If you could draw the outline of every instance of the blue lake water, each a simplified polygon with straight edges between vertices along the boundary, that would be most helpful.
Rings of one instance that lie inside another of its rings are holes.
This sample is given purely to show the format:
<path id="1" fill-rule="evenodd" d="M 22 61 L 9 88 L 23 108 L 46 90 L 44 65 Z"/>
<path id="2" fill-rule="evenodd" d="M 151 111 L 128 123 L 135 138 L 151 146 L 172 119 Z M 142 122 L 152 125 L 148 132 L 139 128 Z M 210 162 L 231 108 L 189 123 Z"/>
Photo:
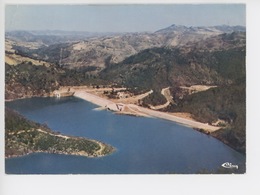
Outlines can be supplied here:
<path id="1" fill-rule="evenodd" d="M 117 151 L 112 154 L 101 158 L 90 158 L 78 156 L 39 153 L 5 160 L 6 173 L 11 174 L 156 174 L 179 173 L 197 173 L 203 170 L 218 170 L 224 162 L 229 162 L 244 169 L 245 165 L 245 156 L 235 151 L 226 145 L 214 138 L 196 131 L 191 128 L 185 127 L 170 121 L 152 118 L 137 117 L 115 114 L 109 111 L 98 111 L 94 110 L 97 106 L 83 100 L 73 97 L 60 98 L 62 99 L 48 98 L 33 98 L 7 102 L 6 106 L 16 110 L 28 118 L 34 121 L 47 124 L 52 130 L 61 132 L 63 134 L 90 138 L 102 141 L 115 147 Z"/>

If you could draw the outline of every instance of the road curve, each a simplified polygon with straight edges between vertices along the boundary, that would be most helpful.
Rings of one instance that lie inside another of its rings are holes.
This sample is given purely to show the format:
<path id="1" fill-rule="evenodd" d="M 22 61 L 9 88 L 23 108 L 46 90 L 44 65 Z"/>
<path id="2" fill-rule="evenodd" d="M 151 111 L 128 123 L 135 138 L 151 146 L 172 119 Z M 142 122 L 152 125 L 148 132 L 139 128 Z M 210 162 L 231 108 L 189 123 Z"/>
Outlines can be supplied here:
<path id="1" fill-rule="evenodd" d="M 213 132 L 220 129 L 220 127 L 218 127 L 210 125 L 196 121 L 191 120 L 184 118 L 179 117 L 171 115 L 167 113 L 153 110 L 146 108 L 141 107 L 136 105 L 130 104 L 132 105 L 128 105 L 128 107 L 133 109 L 133 108 L 137 109 L 142 113 L 146 114 L 153 117 L 164 119 L 176 122 L 184 125 L 187 126 L 194 128 L 202 129 L 206 130 L 210 132 Z"/>
<path id="2" fill-rule="evenodd" d="M 135 114 L 146 115 L 153 117 L 159 118 L 176 122 L 189 127 L 207 130 L 209 132 L 213 132 L 220 129 L 220 127 L 212 126 L 208 124 L 203 123 L 175 116 L 172 115 L 168 113 L 157 111 L 146 108 L 132 104 L 123 104 L 123 105 L 128 107 L 130 110 L 134 110 Z M 117 103 L 90 93 L 85 91 L 75 91 L 74 96 L 78 97 L 85 100 L 97 105 L 104 107 L 108 107 L 106 108 L 112 107 L 112 109 L 111 110 L 120 112 L 122 110 L 113 109 L 113 107 L 116 107 Z"/>

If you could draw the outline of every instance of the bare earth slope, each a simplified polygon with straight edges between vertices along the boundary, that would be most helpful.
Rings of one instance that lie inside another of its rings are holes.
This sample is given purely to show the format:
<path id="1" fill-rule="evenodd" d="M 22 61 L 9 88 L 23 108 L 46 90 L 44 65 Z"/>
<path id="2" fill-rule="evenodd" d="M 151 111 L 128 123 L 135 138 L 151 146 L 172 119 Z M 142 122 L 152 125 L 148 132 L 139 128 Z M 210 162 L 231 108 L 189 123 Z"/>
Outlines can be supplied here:
<path id="1" fill-rule="evenodd" d="M 134 114 L 139 115 L 145 115 L 153 117 L 160 118 L 172 121 L 186 125 L 195 128 L 203 129 L 209 131 L 209 132 L 213 132 L 219 129 L 219 127 L 216 127 L 206 124 L 184 118 L 178 117 L 167 113 L 156 111 L 138 106 L 133 104 L 129 104 L 115 103 L 110 100 L 105 99 L 87 92 L 85 91 L 76 91 L 74 95 L 75 96 L 85 100 L 91 102 L 100 106 L 105 107 L 118 112 L 121 112 L 121 105 L 122 107 L 122 111 L 124 111 L 124 107 L 128 107 L 128 111 L 130 110 L 134 110 Z"/>
<path id="2" fill-rule="evenodd" d="M 10 99 L 49 95 L 62 86 L 88 85 L 97 88 L 101 86 L 126 88 L 129 93 L 136 96 L 114 100 L 117 92 L 113 90 L 104 92 L 111 100 L 105 104 L 108 109 L 125 111 L 125 113 L 160 116 L 166 117 L 150 110 L 148 114 L 145 108 L 135 107 L 138 105 L 158 109 L 165 112 L 186 112 L 191 113 L 191 117 L 203 123 L 216 124 L 223 128 L 213 134 L 239 151 L 245 152 L 245 70 L 246 38 L 245 27 L 218 26 L 214 27 L 189 27 L 173 25 L 153 33 L 134 33 L 114 34 L 76 39 L 69 39 L 65 42 L 60 42 L 56 36 L 49 35 L 37 36 L 24 32 L 17 32 L 6 36 L 6 73 L 5 77 L 6 83 L 6 98 Z M 218 86 L 213 88 L 202 91 L 194 86 Z M 19 64 L 18 58 L 12 60 L 10 54 L 26 61 Z M 34 66 L 44 62 L 49 63 L 51 66 Z M 162 93 L 163 89 L 170 87 L 167 93 Z M 16 62 L 16 66 L 8 65 Z M 126 94 L 121 93 L 121 98 Z M 140 93 L 142 98 L 137 98 Z M 188 93 L 182 93 L 185 89 Z M 136 106 L 131 105 L 133 102 Z"/>

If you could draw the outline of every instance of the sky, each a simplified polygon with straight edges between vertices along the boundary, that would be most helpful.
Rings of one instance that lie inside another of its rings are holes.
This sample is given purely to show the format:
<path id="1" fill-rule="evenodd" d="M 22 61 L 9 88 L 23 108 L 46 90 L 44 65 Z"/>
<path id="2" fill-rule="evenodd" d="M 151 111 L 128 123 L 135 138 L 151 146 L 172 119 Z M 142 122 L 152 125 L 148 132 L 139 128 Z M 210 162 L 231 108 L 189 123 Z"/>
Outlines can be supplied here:
<path id="1" fill-rule="evenodd" d="M 147 5 L 90 5 L 85 4 L 81 5 L 6 5 L 5 10 L 5 31 L 16 30 L 54 30 L 77 31 L 102 32 L 140 32 L 147 31 L 152 32 L 169 26 L 173 24 L 189 26 L 200 26 L 229 25 L 246 25 L 246 8 L 244 4 L 187 4 Z"/>

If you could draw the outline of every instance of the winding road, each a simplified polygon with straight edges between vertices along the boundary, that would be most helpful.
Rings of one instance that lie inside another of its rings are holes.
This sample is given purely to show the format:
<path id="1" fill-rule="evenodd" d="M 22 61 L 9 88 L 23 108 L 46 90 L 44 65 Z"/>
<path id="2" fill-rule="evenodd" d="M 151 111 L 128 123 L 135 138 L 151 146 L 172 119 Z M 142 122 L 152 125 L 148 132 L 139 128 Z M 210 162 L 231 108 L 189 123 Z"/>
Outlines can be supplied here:
<path id="1" fill-rule="evenodd" d="M 157 118 L 159 118 L 176 122 L 180 124 L 194 128 L 203 129 L 208 131 L 209 132 L 213 132 L 220 129 L 220 127 L 214 126 L 207 124 L 188 119 L 175 116 L 172 115 L 168 113 L 157 111 L 139 106 L 132 104 L 128 104 L 116 103 L 110 100 L 97 96 L 85 91 L 76 91 L 73 95 L 77 97 L 103 107 L 109 108 L 109 109 L 120 113 L 122 110 L 122 114 L 124 114 L 124 109 L 118 109 L 118 105 L 125 107 L 128 107 L 131 112 L 132 109 L 132 114 L 140 116 L 149 116 Z M 147 96 L 147 93 L 151 93 L 151 91 L 146 93 Z"/>

